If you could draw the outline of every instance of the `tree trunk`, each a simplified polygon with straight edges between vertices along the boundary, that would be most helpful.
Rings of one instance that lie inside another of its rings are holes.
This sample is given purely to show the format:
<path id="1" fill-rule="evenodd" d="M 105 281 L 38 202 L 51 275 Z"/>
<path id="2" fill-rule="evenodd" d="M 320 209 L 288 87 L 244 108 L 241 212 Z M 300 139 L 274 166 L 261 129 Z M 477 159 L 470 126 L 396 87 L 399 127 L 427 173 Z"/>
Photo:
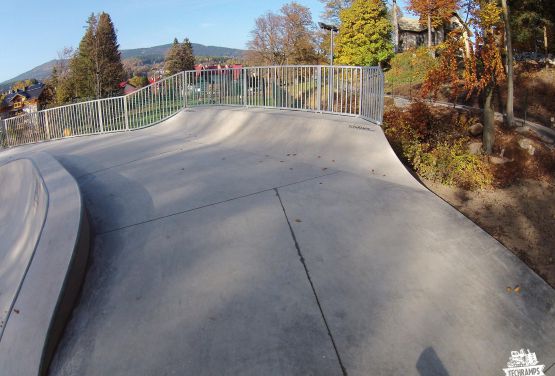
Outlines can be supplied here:
<path id="1" fill-rule="evenodd" d="M 545 59 L 545 67 L 547 71 L 547 69 L 549 65 L 548 58 L 548 40 L 547 27 L 545 24 L 543 28 L 544 39 L 544 43 Z"/>
<path id="2" fill-rule="evenodd" d="M 432 46 L 432 28 L 431 19 L 431 15 L 432 14 L 428 13 L 427 18 L 428 36 L 428 47 L 431 48 Z"/>
<path id="3" fill-rule="evenodd" d="M 393 0 L 393 4 L 392 8 L 393 12 L 393 37 L 394 51 L 395 53 L 399 52 L 399 33 L 398 24 L 397 11 L 397 7 L 396 0 Z"/>
<path id="4" fill-rule="evenodd" d="M 483 115 L 483 121 L 484 125 L 483 132 L 483 146 L 485 154 L 491 155 L 494 143 L 495 135 L 494 110 L 493 107 L 493 97 L 494 89 L 493 85 L 489 85 L 485 90 L 484 94 Z"/>
<path id="5" fill-rule="evenodd" d="M 513 63 L 512 36 L 510 25 L 509 11 L 507 3 L 507 0 L 502 0 L 502 5 L 505 24 L 505 41 L 507 53 L 506 63 L 507 65 L 507 91 L 506 114 L 506 123 L 508 127 L 515 127 L 514 112 L 514 82 Z"/>

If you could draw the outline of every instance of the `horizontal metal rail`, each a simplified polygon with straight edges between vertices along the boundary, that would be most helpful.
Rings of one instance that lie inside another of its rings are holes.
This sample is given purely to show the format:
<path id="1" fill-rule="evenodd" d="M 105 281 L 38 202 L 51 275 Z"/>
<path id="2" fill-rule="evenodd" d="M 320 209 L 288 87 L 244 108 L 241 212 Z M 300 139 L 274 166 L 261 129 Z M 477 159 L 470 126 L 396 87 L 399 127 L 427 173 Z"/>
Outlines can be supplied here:
<path id="1" fill-rule="evenodd" d="M 153 83 L 127 95 L 71 104 L 9 118 L 0 122 L 0 146 L 7 147 L 77 136 L 133 130 L 154 125 L 176 114 L 184 108 L 207 105 L 256 107 L 295 110 L 356 116 L 378 124 L 383 121 L 384 81 L 382 70 L 377 67 L 328 66 L 314 65 L 285 65 L 281 66 L 270 66 L 198 70 L 181 72 Z"/>

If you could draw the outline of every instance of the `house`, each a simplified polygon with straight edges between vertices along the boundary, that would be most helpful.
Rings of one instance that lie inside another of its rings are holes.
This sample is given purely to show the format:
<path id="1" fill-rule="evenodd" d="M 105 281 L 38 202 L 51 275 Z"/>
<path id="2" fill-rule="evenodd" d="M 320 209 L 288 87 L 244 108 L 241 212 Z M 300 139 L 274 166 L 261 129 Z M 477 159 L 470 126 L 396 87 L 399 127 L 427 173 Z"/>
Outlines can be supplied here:
<path id="1" fill-rule="evenodd" d="M 426 24 L 422 24 L 418 18 L 413 18 L 401 16 L 397 18 L 398 30 L 397 32 L 398 38 L 396 45 L 396 51 L 401 52 L 428 45 L 428 29 Z M 465 38 L 466 50 L 469 50 L 468 38 L 471 36 L 471 32 L 466 24 L 458 14 L 455 11 L 446 23 L 439 28 L 433 29 L 431 34 L 432 38 L 432 45 L 436 45 L 442 43 L 445 39 L 446 35 L 451 31 L 459 28 L 463 29 L 463 37 Z"/>
<path id="2" fill-rule="evenodd" d="M 40 110 L 43 99 L 42 96 L 45 86 L 43 83 L 37 83 L 32 85 L 31 85 L 22 90 L 10 91 L 4 98 L 0 104 L 0 118 L 4 119 L 26 113 L 35 112 Z"/>
<path id="3" fill-rule="evenodd" d="M 226 76 L 232 73 L 232 79 L 236 81 L 240 79 L 243 66 L 242 64 L 220 65 L 221 64 L 215 65 L 207 65 L 199 64 L 194 66 L 196 78 L 197 77 L 201 76 L 202 72 L 208 70 L 214 72 L 210 74 L 215 74 L 219 75 Z"/>
<path id="4" fill-rule="evenodd" d="M 119 86 L 122 91 L 124 95 L 130 94 L 136 91 L 138 89 L 133 85 L 128 82 L 128 81 L 124 81 L 120 83 Z"/>

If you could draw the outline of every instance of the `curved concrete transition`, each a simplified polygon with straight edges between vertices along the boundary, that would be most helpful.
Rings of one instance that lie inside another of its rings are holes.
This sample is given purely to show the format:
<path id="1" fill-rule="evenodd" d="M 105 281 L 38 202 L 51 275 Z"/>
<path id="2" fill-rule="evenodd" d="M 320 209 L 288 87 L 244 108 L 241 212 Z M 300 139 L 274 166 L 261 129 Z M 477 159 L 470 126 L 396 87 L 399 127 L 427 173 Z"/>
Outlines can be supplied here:
<path id="1" fill-rule="evenodd" d="M 72 309 L 84 274 L 88 250 L 88 227 L 78 187 L 75 181 L 55 159 L 45 153 L 38 153 L 27 159 L 19 159 L 0 166 L 0 256 L 0 306 L 1 310 L 0 335 L 0 375 L 32 375 L 45 374 L 64 326 Z"/>
<path id="2" fill-rule="evenodd" d="M 94 233 L 89 266 L 81 294 L 50 367 L 50 375 L 391 375 L 483 375 L 502 374 L 512 352 L 523 348 L 535 352 L 540 363 L 550 367 L 555 361 L 555 291 L 492 237 L 415 181 L 396 158 L 380 127 L 356 118 L 296 112 L 234 108 L 200 108 L 184 111 L 155 127 L 132 132 L 68 139 L 0 152 L 0 162 L 48 151 L 76 178 L 82 192 Z M 519 285 L 520 293 L 506 291 Z"/>

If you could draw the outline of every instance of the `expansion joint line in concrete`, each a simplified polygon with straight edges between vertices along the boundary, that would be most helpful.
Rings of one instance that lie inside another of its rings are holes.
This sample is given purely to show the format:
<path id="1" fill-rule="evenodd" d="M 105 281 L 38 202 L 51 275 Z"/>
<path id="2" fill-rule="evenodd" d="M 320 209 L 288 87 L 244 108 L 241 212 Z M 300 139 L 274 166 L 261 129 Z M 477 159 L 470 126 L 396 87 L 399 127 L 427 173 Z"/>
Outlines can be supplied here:
<path id="1" fill-rule="evenodd" d="M 345 368 L 340 355 L 334 338 L 326 318 L 313 282 L 308 269 L 306 262 L 299 245 L 294 231 L 285 209 L 283 202 L 279 193 L 278 188 L 274 188 L 277 197 L 280 203 L 282 209 L 291 234 L 292 238 L 300 260 L 304 268 L 306 275 L 314 296 L 322 318 L 336 355 L 341 369 L 344 376 L 347 376 L 347 372 Z"/>
<path id="2" fill-rule="evenodd" d="M 337 174 L 341 171 L 335 171 L 330 173 L 308 178 L 298 181 L 287 184 L 277 187 L 270 188 L 251 193 L 212 203 L 188 209 L 157 217 L 143 221 L 131 224 L 117 228 L 106 230 L 102 232 L 96 233 L 96 236 L 114 232 L 136 226 L 161 220 L 167 218 L 183 214 L 206 208 L 240 199 L 249 197 L 274 190 L 298 184 Z"/>

